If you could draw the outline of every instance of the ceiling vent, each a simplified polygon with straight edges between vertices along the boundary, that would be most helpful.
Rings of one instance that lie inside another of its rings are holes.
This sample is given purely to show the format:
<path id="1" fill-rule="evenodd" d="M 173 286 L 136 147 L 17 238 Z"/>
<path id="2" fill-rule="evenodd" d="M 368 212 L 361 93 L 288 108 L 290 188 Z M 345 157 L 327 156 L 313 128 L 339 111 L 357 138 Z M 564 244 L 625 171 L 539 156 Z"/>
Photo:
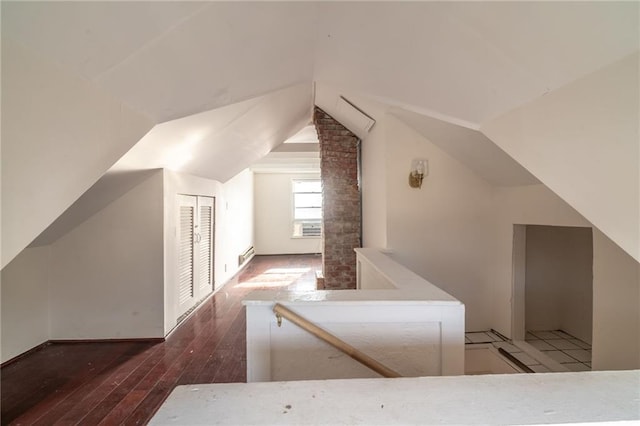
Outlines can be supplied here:
<path id="1" fill-rule="evenodd" d="M 373 119 L 345 98 L 340 96 L 337 102 L 337 113 L 339 121 L 346 127 L 362 139 L 368 133 L 375 124 L 375 120 Z"/>

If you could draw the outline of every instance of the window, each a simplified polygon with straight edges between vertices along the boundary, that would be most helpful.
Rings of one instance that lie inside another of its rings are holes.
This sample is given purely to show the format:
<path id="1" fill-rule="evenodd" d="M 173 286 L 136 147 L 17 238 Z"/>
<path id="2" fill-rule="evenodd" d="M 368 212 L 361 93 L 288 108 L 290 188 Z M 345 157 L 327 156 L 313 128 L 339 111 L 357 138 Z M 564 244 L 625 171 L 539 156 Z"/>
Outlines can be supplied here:
<path id="1" fill-rule="evenodd" d="M 317 237 L 321 236 L 322 202 L 321 181 L 318 179 L 307 179 L 303 180 L 293 180 L 292 184 L 293 196 L 293 237 Z"/>

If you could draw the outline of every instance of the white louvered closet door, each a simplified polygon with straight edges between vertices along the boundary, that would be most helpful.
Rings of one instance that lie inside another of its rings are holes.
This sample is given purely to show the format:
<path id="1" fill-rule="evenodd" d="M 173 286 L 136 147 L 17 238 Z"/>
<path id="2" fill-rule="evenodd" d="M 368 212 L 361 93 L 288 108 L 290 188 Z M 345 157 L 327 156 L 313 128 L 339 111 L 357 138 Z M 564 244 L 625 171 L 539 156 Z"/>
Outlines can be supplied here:
<path id="1" fill-rule="evenodd" d="M 195 270 L 195 246 L 196 236 L 194 231 L 196 222 L 197 202 L 197 198 L 192 196 L 187 196 L 179 195 L 178 200 L 179 215 L 178 222 L 178 280 L 177 284 L 178 296 L 178 309 L 180 314 L 188 310 L 195 302 L 195 278 L 194 274 Z"/>
<path id="2" fill-rule="evenodd" d="M 198 210 L 199 216 L 197 234 L 199 262 L 198 263 L 198 288 L 199 292 L 203 297 L 213 290 L 213 263 L 214 231 L 214 199 L 210 197 L 198 197 Z"/>
<path id="3" fill-rule="evenodd" d="M 214 232 L 215 200 L 211 197 L 184 195 L 178 195 L 178 271 L 177 284 L 178 316 L 182 315 L 191 309 L 195 304 L 206 296 L 213 290 L 214 252 Z"/>

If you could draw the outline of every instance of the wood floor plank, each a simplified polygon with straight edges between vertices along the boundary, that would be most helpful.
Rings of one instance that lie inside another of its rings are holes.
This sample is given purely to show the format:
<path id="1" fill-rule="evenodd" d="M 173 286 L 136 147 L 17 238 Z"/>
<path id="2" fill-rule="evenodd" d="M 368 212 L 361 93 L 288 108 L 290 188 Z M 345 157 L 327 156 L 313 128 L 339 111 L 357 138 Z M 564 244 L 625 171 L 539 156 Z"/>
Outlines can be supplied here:
<path id="1" fill-rule="evenodd" d="M 86 381 L 57 405 L 49 410 L 45 410 L 45 407 L 37 407 L 44 414 L 34 424 L 39 424 L 43 425 L 50 424 L 55 421 L 68 422 L 72 422 L 82 418 L 112 391 L 120 383 L 125 379 L 136 366 L 148 358 L 154 351 L 153 347 L 149 347 L 146 351 L 138 354 L 131 350 L 125 351 L 108 367 L 100 374 Z M 26 421 L 27 419 L 20 418 Z"/>
<path id="2" fill-rule="evenodd" d="M 126 343 L 107 351 L 103 351 L 104 344 L 81 344 L 81 348 L 76 348 L 75 345 L 64 345 L 56 349 L 62 349 L 61 354 L 66 354 L 70 356 L 61 358 L 64 363 L 57 362 L 59 368 L 55 369 L 50 368 L 52 364 L 46 364 L 47 370 L 41 374 L 46 377 L 54 373 L 61 374 L 66 382 L 62 387 L 53 389 L 51 385 L 44 380 L 39 392 L 49 392 L 45 398 L 39 399 L 37 394 L 31 393 L 28 401 L 35 403 L 32 409 L 22 411 L 16 421 L 23 424 L 35 424 L 38 419 L 46 415 L 50 419 L 55 418 L 54 412 L 65 413 L 64 403 L 68 400 L 67 405 L 77 403 L 78 397 L 84 397 L 82 390 L 86 383 L 95 384 L 120 364 L 138 354 L 144 347 L 137 344 Z M 78 351 L 83 352 L 89 361 L 86 362 L 88 370 L 83 369 L 83 364 L 76 356 Z M 16 417 L 9 414 L 5 416 L 5 408 L 10 406 L 3 403 L 2 410 L 2 418 L 3 424 Z M 102 353 L 94 356 L 92 352 L 86 352 L 82 351 L 84 345 L 91 345 Z M 100 363 L 101 359 L 106 359 L 107 363 Z M 53 358 L 49 362 L 54 363 Z"/>
<path id="3" fill-rule="evenodd" d="M 266 282 L 281 289 L 311 288 L 315 282 L 315 270 L 322 268 L 320 255 L 288 255 L 284 256 L 256 256 L 242 272 L 205 302 L 161 343 L 147 343 L 133 342 L 52 344 L 32 353 L 0 370 L 1 405 L 0 424 L 66 424 L 137 425 L 147 423 L 175 386 L 180 384 L 246 381 L 246 317 L 242 299 L 253 290 L 263 288 L 255 284 Z M 306 270 L 291 282 L 273 283 L 273 274 L 261 278 L 265 272 L 285 268 Z"/>

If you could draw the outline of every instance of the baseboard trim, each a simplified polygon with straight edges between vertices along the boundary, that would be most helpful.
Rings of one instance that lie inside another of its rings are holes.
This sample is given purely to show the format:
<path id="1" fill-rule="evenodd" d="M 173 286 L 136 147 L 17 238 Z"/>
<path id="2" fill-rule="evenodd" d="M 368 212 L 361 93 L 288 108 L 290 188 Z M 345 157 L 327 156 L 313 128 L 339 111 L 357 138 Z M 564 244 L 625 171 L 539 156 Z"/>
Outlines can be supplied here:
<path id="1" fill-rule="evenodd" d="M 165 339 L 169 338 L 172 333 L 177 330 L 179 326 L 185 322 L 192 316 L 200 309 L 204 306 L 207 301 L 226 286 L 238 278 L 241 273 L 247 268 L 253 258 L 255 258 L 255 254 L 251 259 L 246 262 L 222 285 L 220 287 L 216 288 L 210 293 L 195 305 L 187 315 L 176 323 L 172 329 L 166 334 Z"/>
<path id="2" fill-rule="evenodd" d="M 322 255 L 322 253 L 318 252 L 298 253 L 258 253 L 256 252 L 255 256 L 299 256 L 318 255 Z"/>
<path id="3" fill-rule="evenodd" d="M 23 358 L 36 352 L 51 344 L 50 341 L 46 341 L 16 356 L 0 364 L 0 368 L 3 368 L 13 363 L 18 361 Z"/>
<path id="4" fill-rule="evenodd" d="M 135 338 L 113 339 L 52 339 L 42 343 L 0 364 L 0 368 L 3 368 L 43 348 L 52 344 L 64 344 L 87 343 L 113 343 L 136 342 L 159 343 L 165 342 L 168 337 L 178 328 L 178 324 L 175 325 L 165 337 L 155 338 Z M 238 271 L 221 286 L 213 291 L 199 303 L 196 307 L 181 323 L 185 321 L 203 306 L 205 301 L 214 296 L 214 294 L 239 276 L 250 263 L 250 261 L 246 261 L 238 270 Z"/>
<path id="5" fill-rule="evenodd" d="M 123 339 L 55 339 L 46 341 L 12 358 L 0 364 L 0 368 L 3 368 L 20 360 L 48 346 L 55 344 L 70 344 L 93 343 L 129 343 L 133 342 L 140 343 L 151 343 L 155 344 L 164 342 L 166 338 L 125 338 Z"/>
<path id="6" fill-rule="evenodd" d="M 47 342 L 51 344 L 55 344 L 96 343 L 129 343 L 133 342 L 138 343 L 161 343 L 165 341 L 164 337 L 159 338 L 128 338 L 106 339 L 52 339 Z"/>

